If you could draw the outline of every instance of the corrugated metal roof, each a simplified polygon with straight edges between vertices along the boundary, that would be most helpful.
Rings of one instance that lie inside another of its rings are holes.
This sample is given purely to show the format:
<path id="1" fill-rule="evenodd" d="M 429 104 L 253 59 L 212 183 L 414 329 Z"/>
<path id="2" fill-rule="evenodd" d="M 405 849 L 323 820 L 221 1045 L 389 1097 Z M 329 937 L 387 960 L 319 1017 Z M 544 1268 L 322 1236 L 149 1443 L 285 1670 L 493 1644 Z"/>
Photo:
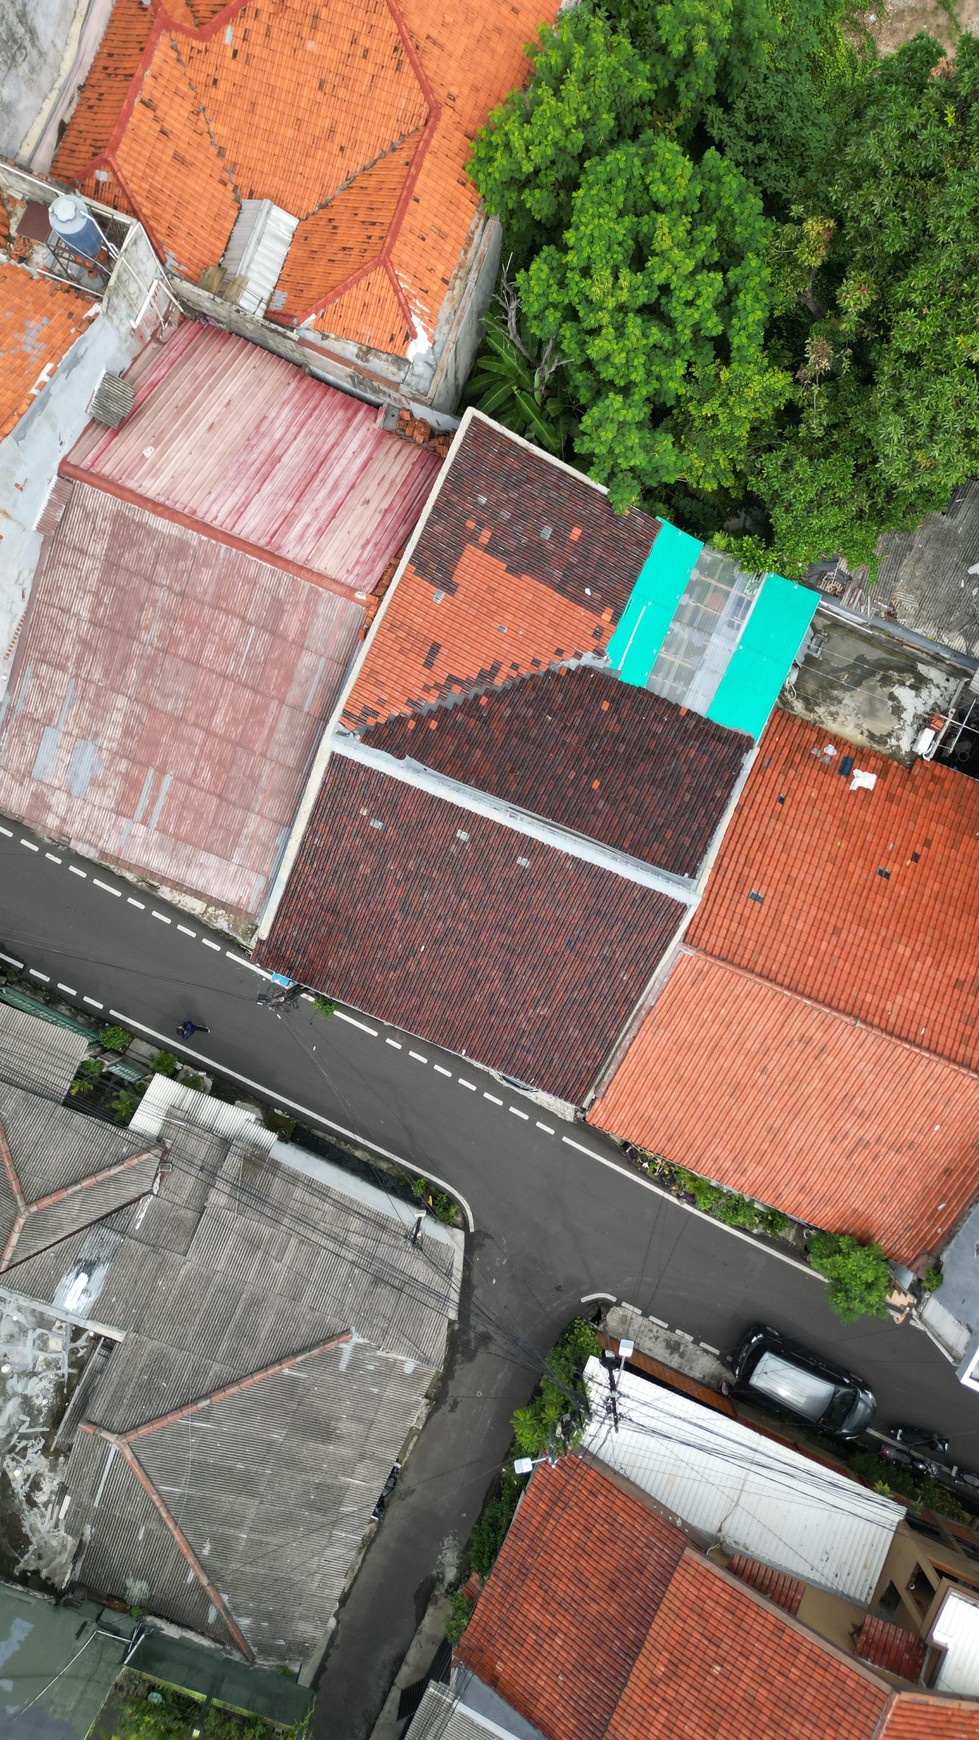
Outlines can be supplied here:
<path id="1" fill-rule="evenodd" d="M 30 1090 L 34 1093 L 58 1102 L 64 1098 L 79 1063 L 88 1050 L 89 1040 L 81 1033 L 59 1027 L 0 1002 L 0 1079 L 12 1086 Z"/>
<path id="2" fill-rule="evenodd" d="M 930 1641 L 945 1651 L 934 1684 L 936 1690 L 979 1698 L 979 1601 L 962 1591 L 948 1588 L 931 1632 Z"/>
<path id="3" fill-rule="evenodd" d="M 0 723 L 0 806 L 48 836 L 62 837 L 86 852 L 249 915 L 261 909 L 325 719 L 332 709 L 363 624 L 362 607 L 85 485 L 78 484 L 36 577 Z"/>
<path id="4" fill-rule="evenodd" d="M 191 518 L 199 525 L 246 542 L 254 550 L 299 565 L 312 578 L 320 574 L 354 593 L 369 594 L 408 539 L 441 463 L 436 455 L 382 428 L 383 412 L 310 377 L 291 364 L 231 333 L 187 323 L 174 334 L 150 369 L 139 371 L 135 410 L 118 432 L 90 426 L 67 459 L 70 473 L 125 490 L 137 498 Z"/>
<path id="5" fill-rule="evenodd" d="M 799 1453 L 628 1371 L 617 1378 L 619 1428 L 610 1430 L 608 1375 L 594 1358 L 585 1368 L 592 1415 L 582 1446 L 628 1478 L 687 1525 L 717 1540 L 729 1553 L 740 1552 L 864 1605 L 869 1602 L 904 1508 Z"/>

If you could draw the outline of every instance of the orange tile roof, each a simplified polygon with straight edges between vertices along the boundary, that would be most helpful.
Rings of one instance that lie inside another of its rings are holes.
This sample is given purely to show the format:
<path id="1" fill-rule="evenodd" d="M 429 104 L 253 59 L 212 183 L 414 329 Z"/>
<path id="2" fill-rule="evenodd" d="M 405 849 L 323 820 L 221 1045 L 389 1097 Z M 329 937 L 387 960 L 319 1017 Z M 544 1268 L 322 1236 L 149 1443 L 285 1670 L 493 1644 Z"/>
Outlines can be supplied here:
<path id="1" fill-rule="evenodd" d="M 535 1471 L 458 1651 L 463 1665 L 549 1740 L 827 1740 L 979 1740 L 979 1702 L 898 1690 L 871 1666 L 843 1653 L 759 1592 L 709 1561 L 644 1499 L 611 1479 L 597 1466 L 568 1456 Z"/>
<path id="2" fill-rule="evenodd" d="M 924 1250 L 939 1249 L 975 1195 L 979 1168 L 979 1081 L 974 1074 L 729 966 L 685 948 L 669 980 L 602 1096 L 589 1110 L 588 1121 L 719 1182 L 820 1226 L 878 1239 L 889 1253 L 909 1263 Z"/>
<path id="3" fill-rule="evenodd" d="M 879 1732 L 879 1740 L 979 1740 L 979 1703 L 922 1694 L 898 1693 Z"/>
<path id="4" fill-rule="evenodd" d="M 876 1678 L 845 1661 L 797 1623 L 762 1603 L 703 1559 L 688 1552 L 677 1567 L 607 1730 L 608 1740 L 701 1740 L 722 1735 L 790 1740 L 871 1740 L 888 1700 L 889 1689 Z"/>
<path id="5" fill-rule="evenodd" d="M 556 0 L 514 0 L 488 18 L 482 6 L 446 11 L 434 0 L 280 0 L 269 16 L 262 0 L 151 0 L 117 0 L 105 36 L 55 160 L 53 173 L 108 201 L 136 211 L 162 254 L 190 279 L 220 260 L 242 198 L 269 198 L 300 220 L 271 311 L 288 324 L 308 320 L 320 330 L 400 354 L 419 327 L 431 336 L 478 211 L 477 195 L 464 174 L 471 138 L 496 103 L 528 73 L 524 44 L 556 12 Z"/>
<path id="6" fill-rule="evenodd" d="M 537 670 L 566 657 L 604 646 L 612 629 L 611 612 L 606 623 L 597 622 L 595 615 L 529 575 L 521 576 L 517 585 L 503 560 L 474 545 L 466 545 L 451 575 L 455 589 L 449 612 L 426 579 L 411 565 L 405 569 L 387 614 L 346 704 L 345 715 L 351 723 L 364 713 L 372 715 L 371 722 L 415 709 L 440 697 L 454 676 L 480 681 L 503 659 L 507 678 Z"/>
<path id="7" fill-rule="evenodd" d="M 25 266 L 0 259 L 0 440 L 10 433 L 67 350 L 85 330 L 93 305 L 91 298 L 70 287 L 42 277 L 33 277 Z"/>
<path id="8" fill-rule="evenodd" d="M 979 783 L 943 765 L 918 760 L 910 770 L 875 754 L 858 750 L 803 721 L 777 711 L 761 739 L 759 755 L 728 831 L 688 939 L 703 950 L 954 1061 L 975 1067 L 979 1061 Z M 877 779 L 873 790 L 851 790 L 851 779 L 838 771 L 846 756 Z"/>
<path id="9" fill-rule="evenodd" d="M 686 1547 L 686 1536 L 580 1459 L 565 1456 L 554 1467 L 540 1466 L 535 1472 L 458 1652 L 468 1668 L 552 1740 L 587 1740 L 605 1731 L 649 1628 L 649 1624 Z"/>

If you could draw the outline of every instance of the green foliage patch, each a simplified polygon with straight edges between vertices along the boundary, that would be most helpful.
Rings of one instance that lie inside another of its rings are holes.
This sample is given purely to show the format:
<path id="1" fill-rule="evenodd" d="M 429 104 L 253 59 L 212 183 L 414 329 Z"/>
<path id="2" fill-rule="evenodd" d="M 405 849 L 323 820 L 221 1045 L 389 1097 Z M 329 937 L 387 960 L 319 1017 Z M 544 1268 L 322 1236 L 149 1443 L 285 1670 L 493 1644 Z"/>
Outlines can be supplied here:
<path id="1" fill-rule="evenodd" d="M 819 1232 L 810 1239 L 808 1253 L 812 1267 L 827 1278 L 829 1304 L 843 1322 L 852 1322 L 862 1315 L 881 1316 L 886 1314 L 886 1297 L 892 1283 L 888 1262 L 882 1247 L 875 1243 L 862 1243 L 851 1235 Z"/>

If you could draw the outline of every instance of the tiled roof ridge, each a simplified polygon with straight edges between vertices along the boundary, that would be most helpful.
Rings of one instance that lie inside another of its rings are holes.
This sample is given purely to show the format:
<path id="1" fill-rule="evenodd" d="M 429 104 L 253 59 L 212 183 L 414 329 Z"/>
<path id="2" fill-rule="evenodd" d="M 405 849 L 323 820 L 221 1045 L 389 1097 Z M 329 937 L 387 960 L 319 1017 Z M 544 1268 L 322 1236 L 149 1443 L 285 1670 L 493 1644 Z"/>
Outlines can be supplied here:
<path id="1" fill-rule="evenodd" d="M 287 1370 L 350 1342 L 353 1338 L 353 1329 L 347 1329 L 316 1345 L 279 1360 L 163 1415 L 116 1436 L 130 1444 L 161 1429 L 213 1406 L 233 1395 L 241 1393 Z M 86 1422 L 82 1429 L 97 1433 L 100 1429 Z"/>
<path id="2" fill-rule="evenodd" d="M 465 692 L 447 691 L 433 699 L 408 700 L 403 710 L 391 713 L 383 721 L 357 722 L 351 727 L 351 734 L 361 738 L 380 726 L 402 719 L 424 720 L 441 712 L 446 712 L 484 697 L 491 698 L 550 675 L 562 675 L 586 667 L 614 679 L 617 674 L 602 653 L 587 650 L 547 661 L 535 669 L 515 672 L 501 680 L 491 677 L 488 669 L 477 672 L 472 684 Z"/>
<path id="3" fill-rule="evenodd" d="M 410 757 L 401 758 L 377 749 L 350 733 L 333 739 L 330 752 L 418 791 L 438 802 L 448 803 L 466 812 L 585 863 L 663 895 L 689 909 L 697 898 L 693 879 L 663 869 L 558 821 L 434 770 Z"/>
<path id="4" fill-rule="evenodd" d="M 678 955 L 684 954 L 709 963 L 736 977 L 773 991 L 788 998 L 794 1003 L 826 1015 L 930 1061 L 939 1063 L 969 1080 L 979 1081 L 979 1069 L 960 1062 L 891 1030 L 808 995 L 764 974 L 729 960 L 685 939 L 679 946 Z"/>
<path id="5" fill-rule="evenodd" d="M 126 1436 L 102 1429 L 83 1422 L 80 1429 L 101 1438 L 119 1453 L 158 1513 L 166 1529 L 220 1616 L 232 1640 L 250 1664 L 255 1661 L 254 1652 L 233 1616 L 224 1598 L 208 1576 L 190 1541 L 177 1522 L 155 1484 L 140 1463 Z"/>
<path id="6" fill-rule="evenodd" d="M 141 211 L 115 157 L 162 39 L 168 37 L 207 131 L 219 171 L 240 202 L 240 195 L 227 171 L 211 128 L 207 111 L 180 50 L 180 38 L 203 43 L 210 40 L 253 0 L 233 0 L 204 25 L 192 26 L 172 18 L 166 10 L 166 0 L 153 0 L 155 19 L 111 134 L 103 149 L 72 179 L 77 183 L 101 169 L 110 168 L 133 211 L 144 226 L 161 258 L 166 254 Z M 414 314 L 391 257 L 401 226 L 430 147 L 438 131 L 443 105 L 439 103 L 396 0 L 383 0 L 428 108 L 428 117 L 382 245 L 377 255 L 343 280 L 326 299 L 314 299 L 288 315 L 270 310 L 266 317 L 278 325 L 298 326 L 325 310 L 371 272 L 381 268 L 385 273 L 410 331 L 417 330 Z M 361 166 L 349 184 L 404 143 L 400 138 L 371 163 Z M 343 190 L 339 188 L 314 211 L 323 209 Z M 295 213 L 304 219 L 313 213 Z"/>
<path id="7" fill-rule="evenodd" d="M 164 1159 L 164 1149 L 156 1143 L 41 1197 L 29 1201 L 25 1198 L 22 1185 L 12 1157 L 4 1128 L 0 1124 L 0 1157 L 17 1205 L 17 1212 L 12 1229 L 0 1255 L 0 1273 L 4 1273 L 19 1265 L 13 1259 L 17 1244 L 29 1217 L 111 1178 L 122 1175 L 152 1156 Z M 142 1188 L 124 1203 L 117 1204 L 113 1213 L 151 1193 Z M 77 1226 L 39 1249 L 47 1249 L 82 1230 Z M 37 1255 L 39 1251 L 32 1251 L 31 1256 Z"/>

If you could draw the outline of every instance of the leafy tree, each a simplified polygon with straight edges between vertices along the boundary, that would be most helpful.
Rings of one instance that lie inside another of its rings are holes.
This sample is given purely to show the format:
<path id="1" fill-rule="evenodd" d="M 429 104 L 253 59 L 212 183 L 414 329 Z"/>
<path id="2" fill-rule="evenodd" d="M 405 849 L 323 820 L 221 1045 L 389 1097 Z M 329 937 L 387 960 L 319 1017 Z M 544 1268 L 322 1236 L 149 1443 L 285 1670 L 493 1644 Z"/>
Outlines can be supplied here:
<path id="1" fill-rule="evenodd" d="M 861 1243 L 854 1236 L 820 1232 L 812 1237 L 809 1244 L 809 1259 L 814 1269 L 827 1278 L 830 1305 L 843 1322 L 852 1322 L 862 1315 L 881 1316 L 886 1314 L 886 1297 L 891 1285 L 890 1269 L 884 1251 L 878 1243 Z"/>
<path id="2" fill-rule="evenodd" d="M 483 1582 L 489 1576 L 506 1536 L 525 1483 L 514 1475 L 508 1466 L 504 1471 L 498 1489 L 485 1506 L 473 1530 L 469 1545 L 470 1568 Z"/>
<path id="3" fill-rule="evenodd" d="M 530 258 L 541 243 L 560 238 L 570 218 L 571 201 L 581 166 L 624 138 L 632 138 L 647 126 L 655 92 L 649 72 L 631 43 L 583 5 L 561 15 L 554 28 L 541 29 L 539 46 L 530 47 L 535 73 L 529 89 L 512 93 L 493 113 L 474 143 L 468 171 L 487 206 L 503 223 L 506 245 L 520 263 Z"/>
<path id="4" fill-rule="evenodd" d="M 628 37 L 648 68 L 656 94 L 655 110 L 683 134 L 689 134 L 701 118 L 702 107 L 709 98 L 728 96 L 762 71 L 765 39 L 770 32 L 769 13 L 762 0 L 624 0 L 606 0 L 603 9 L 616 29 Z"/>
<path id="5" fill-rule="evenodd" d="M 335 1002 L 323 994 L 317 993 L 312 996 L 315 1013 L 326 1019 L 333 1017 L 337 1006 Z"/>
<path id="6" fill-rule="evenodd" d="M 793 575 L 816 556 L 841 552 L 852 567 L 870 559 L 881 531 L 914 526 L 926 513 L 943 507 L 956 486 L 979 470 L 979 336 L 974 289 L 979 240 L 979 42 L 966 35 L 950 63 L 938 43 L 919 35 L 855 84 L 840 131 L 833 175 L 820 197 L 821 211 L 786 231 L 796 277 L 794 302 L 782 312 L 775 344 L 794 373 L 793 401 L 770 443 L 762 443 L 749 469 L 750 481 L 770 520 L 770 563 Z"/>
<path id="7" fill-rule="evenodd" d="M 764 260 L 769 231 L 759 201 L 738 171 L 709 149 L 697 165 L 669 137 L 649 132 L 636 142 L 618 146 L 584 166 L 563 244 L 544 247 L 519 280 L 527 324 L 542 341 L 553 341 L 567 360 L 570 389 L 583 410 L 574 448 L 592 474 L 609 486 L 613 505 L 621 509 L 680 480 L 706 492 L 733 486 L 745 464 L 749 437 L 788 397 L 791 382 L 767 357 L 763 341 L 771 303 L 769 275 Z"/>

